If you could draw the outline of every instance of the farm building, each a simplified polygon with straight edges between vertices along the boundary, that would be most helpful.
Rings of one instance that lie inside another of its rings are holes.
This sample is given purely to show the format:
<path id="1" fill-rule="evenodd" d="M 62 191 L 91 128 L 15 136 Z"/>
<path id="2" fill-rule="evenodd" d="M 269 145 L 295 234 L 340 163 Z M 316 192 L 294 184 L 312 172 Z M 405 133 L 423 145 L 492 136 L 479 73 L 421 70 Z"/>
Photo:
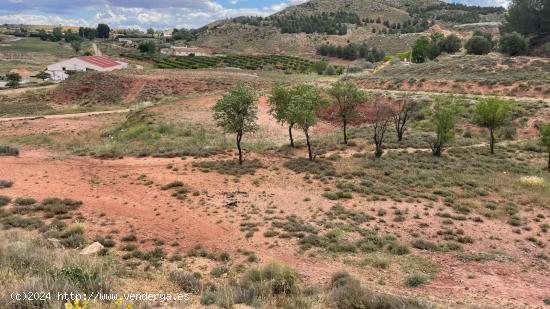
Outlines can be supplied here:
<path id="1" fill-rule="evenodd" d="M 192 55 L 197 56 L 211 56 L 212 54 L 210 50 L 202 48 L 195 47 L 181 46 L 183 47 L 177 46 L 172 46 L 169 48 L 164 48 L 160 50 L 161 53 L 165 55 L 174 56 L 188 56 Z"/>
<path id="2" fill-rule="evenodd" d="M 105 72 L 103 71 L 110 71 L 127 68 L 128 64 L 120 61 L 115 61 L 109 58 L 102 56 L 80 56 L 58 62 L 48 66 L 46 72 L 50 74 L 51 80 L 58 81 L 65 80 L 69 76 L 66 71 L 73 71 L 80 72 L 90 70 Z"/>

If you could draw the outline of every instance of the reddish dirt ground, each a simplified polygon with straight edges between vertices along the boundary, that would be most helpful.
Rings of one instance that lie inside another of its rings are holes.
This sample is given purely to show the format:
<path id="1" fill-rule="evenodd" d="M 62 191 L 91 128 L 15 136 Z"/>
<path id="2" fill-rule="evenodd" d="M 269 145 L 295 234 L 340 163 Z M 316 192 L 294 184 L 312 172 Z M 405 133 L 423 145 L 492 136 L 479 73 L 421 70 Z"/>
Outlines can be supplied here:
<path id="1" fill-rule="evenodd" d="M 302 174 L 296 174 L 282 166 L 285 159 L 276 155 L 258 155 L 247 153 L 246 160 L 259 159 L 266 168 L 258 170 L 255 175 L 242 176 L 237 183 L 233 177 L 214 172 L 204 173 L 193 167 L 193 162 L 234 158 L 234 153 L 202 159 L 128 158 L 107 161 L 88 157 L 78 157 L 40 149 L 22 148 L 20 157 L 0 157 L 0 178 L 14 181 L 13 187 L 2 190 L 1 194 L 15 197 L 26 196 L 41 199 L 48 197 L 72 198 L 84 201 L 81 211 L 89 236 L 114 234 L 117 241 L 124 235 L 134 232 L 143 248 L 153 248 L 155 238 L 167 243 L 165 249 L 173 252 L 179 250 L 168 245 L 175 241 L 183 252 L 197 244 L 213 252 L 227 251 L 238 258 L 237 249 L 255 251 L 263 263 L 275 259 L 295 268 L 307 282 L 324 284 L 335 270 L 348 270 L 370 286 L 392 293 L 418 296 L 447 307 L 458 308 L 538 308 L 550 290 L 547 265 L 532 257 L 538 252 L 548 252 L 529 242 L 516 243 L 525 237 L 513 232 L 513 227 L 499 220 L 486 220 L 481 224 L 471 220 L 454 222 L 454 228 L 462 228 L 476 242 L 464 246 L 467 253 L 488 252 L 496 248 L 514 258 L 481 262 L 461 262 L 454 253 L 430 253 L 413 249 L 414 253 L 438 264 L 440 268 L 438 275 L 426 286 L 414 288 L 403 288 L 404 275 L 400 266 L 395 262 L 386 270 L 354 267 L 345 258 L 319 255 L 315 257 L 297 253 L 296 239 L 268 239 L 261 234 L 271 226 L 263 217 L 270 208 L 275 207 L 276 215 L 282 217 L 294 214 L 307 220 L 311 219 L 318 208 L 327 211 L 336 203 L 322 197 L 324 185 L 317 181 L 305 182 Z M 420 219 L 410 219 L 397 223 L 378 220 L 367 223 L 367 227 L 400 235 L 402 241 L 411 241 L 417 238 L 432 239 L 438 231 L 448 226 L 443 224 L 443 218 L 436 216 L 437 207 L 429 208 L 423 203 L 398 203 L 387 201 L 372 202 L 358 196 L 340 203 L 346 208 L 371 213 L 374 217 L 378 208 L 393 213 L 395 209 L 408 210 L 410 214 L 429 212 Z M 41 119 L 23 122 L 0 124 L 3 134 L 9 136 L 48 132 L 59 132 L 70 135 L 114 121 L 119 116 L 110 115 L 72 119 Z M 211 116 L 208 110 L 219 96 L 213 95 L 177 102 L 188 108 L 175 111 L 173 116 L 185 115 L 195 120 L 208 120 Z M 262 97 L 259 112 L 260 134 L 281 136 L 279 143 L 286 143 L 286 128 L 279 125 L 268 114 L 268 105 Z M 178 179 L 191 187 L 191 191 L 200 191 L 198 196 L 190 194 L 186 200 L 179 200 L 171 196 L 171 191 L 159 187 Z M 251 216 L 250 222 L 258 222 L 260 231 L 248 240 L 239 229 L 244 216 Z M 323 123 L 316 128 L 316 132 L 328 132 L 335 127 Z M 373 283 L 383 278 L 387 285 L 380 287 Z M 430 222 L 429 227 L 418 227 L 421 222 Z M 152 107 L 160 112 L 169 106 Z M 549 218 L 550 211 L 546 208 L 543 212 Z M 303 155 L 304 149 L 299 149 L 296 154 Z M 236 202 L 236 207 L 227 207 L 232 202 Z M 166 167 L 177 167 L 177 171 Z"/>
<path id="2" fill-rule="evenodd" d="M 322 189 L 316 184 L 307 184 L 299 180 L 303 177 L 283 168 L 278 172 L 262 169 L 254 176 L 243 176 L 239 183 L 232 182 L 232 177 L 214 173 L 205 173 L 192 169 L 193 159 L 127 158 L 110 162 L 86 157 L 66 157 L 60 160 L 49 160 L 57 154 L 42 150 L 24 150 L 21 156 L 0 158 L 2 177 L 14 181 L 15 185 L 1 193 L 11 196 L 27 196 L 36 198 L 57 197 L 79 199 L 85 203 L 81 211 L 90 235 L 106 235 L 116 232 L 117 238 L 133 231 L 145 248 L 153 246 L 153 239 L 160 239 L 168 244 L 176 240 L 184 251 L 198 244 L 213 252 L 227 251 L 236 256 L 236 249 L 255 251 L 264 262 L 274 258 L 296 268 L 303 277 L 311 282 L 326 282 L 331 273 L 341 269 L 349 269 L 366 281 L 370 278 L 385 278 L 388 291 L 403 292 L 400 284 L 402 277 L 391 268 L 382 272 L 365 269 L 352 269 L 337 259 L 311 258 L 294 253 L 296 248 L 293 240 L 278 240 L 276 245 L 270 248 L 271 241 L 262 236 L 265 226 L 249 240 L 239 230 L 240 217 L 254 204 L 262 215 L 272 204 L 284 215 L 295 214 L 306 219 L 317 206 L 327 211 L 334 203 L 321 197 Z M 441 265 L 441 271 L 428 287 L 417 289 L 405 289 L 405 293 L 454 300 L 466 299 L 487 305 L 487 308 L 514 308 L 523 303 L 533 305 L 540 304 L 550 286 L 547 275 L 528 266 L 535 261 L 516 247 L 513 240 L 520 237 L 513 234 L 510 227 L 498 221 L 487 221 L 482 224 L 466 221 L 457 225 L 477 240 L 468 249 L 474 252 L 485 252 L 494 245 L 510 255 L 520 257 L 518 262 L 462 262 L 447 254 L 421 254 Z M 398 225 L 377 223 L 368 224 L 385 231 L 399 234 L 408 240 L 413 240 L 404 231 L 414 231 L 428 238 L 443 226 L 435 214 L 435 210 L 430 210 L 432 223 L 428 229 L 420 229 L 416 220 L 409 220 Z M 423 205 L 399 204 L 392 202 L 369 202 L 356 199 L 345 203 L 345 207 L 368 212 L 375 208 L 383 208 L 391 212 L 395 208 L 421 211 Z M 159 186 L 179 179 L 201 194 L 184 201 L 177 200 Z M 268 166 L 281 165 L 281 158 L 263 158 L 262 162 Z M 144 174 L 153 184 L 147 185 L 137 178 Z M 230 201 L 238 201 L 235 209 L 225 208 Z M 169 163 L 179 168 L 178 172 L 165 168 Z M 498 235 L 502 240 L 490 239 L 487 235 Z M 469 302 L 455 303 L 453 307 L 459 308 Z M 262 179 L 258 187 L 252 184 L 255 179 Z M 475 279 L 468 279 L 469 274 L 475 274 Z M 255 221 L 262 222 L 260 215 Z M 311 201 L 303 202 L 307 196 Z"/>

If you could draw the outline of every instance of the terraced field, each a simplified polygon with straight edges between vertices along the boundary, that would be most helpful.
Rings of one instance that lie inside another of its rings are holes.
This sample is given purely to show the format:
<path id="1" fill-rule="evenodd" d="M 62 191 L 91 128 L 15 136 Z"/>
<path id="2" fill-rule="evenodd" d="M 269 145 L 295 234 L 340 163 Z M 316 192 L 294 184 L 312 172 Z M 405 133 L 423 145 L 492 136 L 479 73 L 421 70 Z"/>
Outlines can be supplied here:
<path id="1" fill-rule="evenodd" d="M 172 69 L 202 69 L 220 67 L 232 67 L 241 69 L 252 70 L 270 69 L 297 72 L 305 72 L 310 69 L 314 61 L 308 59 L 282 55 L 232 55 L 215 57 L 193 56 L 159 57 L 154 57 L 132 54 L 126 54 L 125 57 L 141 60 L 150 60 L 156 63 L 159 68 Z"/>

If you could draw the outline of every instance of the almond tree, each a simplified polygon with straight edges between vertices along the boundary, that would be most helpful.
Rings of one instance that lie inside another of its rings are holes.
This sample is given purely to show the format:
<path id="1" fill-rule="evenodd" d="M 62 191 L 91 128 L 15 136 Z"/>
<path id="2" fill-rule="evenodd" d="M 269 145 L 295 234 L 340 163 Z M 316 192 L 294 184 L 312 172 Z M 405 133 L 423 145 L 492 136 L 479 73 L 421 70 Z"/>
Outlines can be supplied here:
<path id="1" fill-rule="evenodd" d="M 290 146 L 293 147 L 295 146 L 292 132 L 293 127 L 295 124 L 291 118 L 290 120 L 289 109 L 293 92 L 292 89 L 286 88 L 282 86 L 276 86 L 271 89 L 271 94 L 268 101 L 269 105 L 271 106 L 270 113 L 281 125 L 287 124 L 290 142 Z"/>
<path id="2" fill-rule="evenodd" d="M 373 130 L 373 138 L 375 145 L 375 157 L 380 158 L 383 153 L 383 143 L 388 125 L 391 119 L 391 109 L 389 105 L 382 97 L 378 97 L 378 98 L 374 100 L 373 107 L 372 117 L 371 121 Z"/>
<path id="3" fill-rule="evenodd" d="M 239 164 L 243 164 L 242 150 L 241 143 L 244 133 L 249 132 L 254 132 L 257 128 L 257 123 L 256 125 L 258 106 L 257 108 L 257 99 L 252 90 L 247 87 L 242 83 L 239 83 L 236 88 L 232 90 L 217 102 L 213 108 L 213 117 L 217 124 L 217 126 L 223 128 L 226 133 L 236 133 L 237 146 L 239 153 Z"/>
<path id="4" fill-rule="evenodd" d="M 495 140 L 494 131 L 505 123 L 510 111 L 511 105 L 509 101 L 496 97 L 482 98 L 476 106 L 476 116 L 475 120 L 477 124 L 488 129 L 490 134 L 490 150 L 491 154 L 494 154 L 494 148 Z"/>
<path id="5" fill-rule="evenodd" d="M 398 141 L 402 141 L 403 137 L 406 127 L 408 121 L 416 110 L 418 105 L 415 101 L 407 99 L 403 99 L 396 102 L 392 109 L 392 118 L 393 118 L 398 140 Z"/>
<path id="6" fill-rule="evenodd" d="M 368 98 L 367 93 L 359 89 L 356 83 L 352 81 L 337 81 L 326 92 L 334 98 L 334 105 L 336 109 L 333 115 L 342 122 L 344 142 L 346 145 L 348 142 L 347 131 L 347 127 L 350 121 L 361 116 L 357 109 L 360 104 L 366 102 Z"/>
<path id="7" fill-rule="evenodd" d="M 309 133 L 311 128 L 317 123 L 318 119 L 317 113 L 319 109 L 327 105 L 328 102 L 322 97 L 320 91 L 316 86 L 304 84 L 305 85 L 300 85 L 293 89 L 293 93 L 288 111 L 288 115 L 290 121 L 298 125 L 303 131 L 305 136 L 308 149 L 308 156 L 310 161 L 312 161 L 316 158 L 313 154 Z"/>
<path id="8" fill-rule="evenodd" d="M 435 136 L 430 138 L 428 141 L 432 150 L 432 154 L 435 156 L 441 156 L 443 150 L 445 145 L 454 138 L 454 128 L 457 118 L 457 110 L 452 97 L 444 101 L 438 100 L 436 103 L 432 120 L 432 125 L 435 132 Z"/>

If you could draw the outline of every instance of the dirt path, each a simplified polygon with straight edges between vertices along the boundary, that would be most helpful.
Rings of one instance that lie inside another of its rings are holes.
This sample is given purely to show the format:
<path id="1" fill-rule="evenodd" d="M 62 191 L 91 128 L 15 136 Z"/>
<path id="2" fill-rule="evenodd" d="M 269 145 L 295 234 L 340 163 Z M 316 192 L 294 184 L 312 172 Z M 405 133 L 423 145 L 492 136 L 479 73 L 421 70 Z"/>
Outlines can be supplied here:
<path id="1" fill-rule="evenodd" d="M 102 56 L 102 54 L 96 43 L 94 43 L 96 42 L 92 43 L 92 46 L 94 53 L 95 56 Z"/>
<path id="2" fill-rule="evenodd" d="M 103 115 L 114 114 L 125 113 L 130 111 L 130 109 L 118 109 L 120 110 L 99 111 L 79 113 L 65 114 L 46 115 L 42 116 L 28 116 L 20 117 L 0 118 L 0 122 L 23 121 L 33 120 L 40 119 L 54 119 L 75 118 L 86 117 L 90 116 Z"/>
<path id="3" fill-rule="evenodd" d="M 58 84 L 53 84 L 55 85 L 40 86 L 32 87 L 28 87 L 12 89 L 0 90 L 0 95 L 12 95 L 24 93 L 28 91 L 40 90 L 47 89 L 52 89 L 58 86 Z"/>
<path id="4" fill-rule="evenodd" d="M 398 90 L 388 90 L 378 89 L 364 88 L 364 89 L 377 94 L 387 93 L 394 94 L 412 94 L 435 95 L 449 95 L 452 94 L 447 92 L 427 91 L 420 91 Z M 509 100 L 516 101 L 541 101 L 550 104 L 550 98 L 542 98 L 526 97 L 504 96 L 499 97 Z M 494 97 L 494 95 L 467 94 L 465 93 L 454 93 L 457 95 L 464 96 L 468 98 L 490 97 Z"/>

